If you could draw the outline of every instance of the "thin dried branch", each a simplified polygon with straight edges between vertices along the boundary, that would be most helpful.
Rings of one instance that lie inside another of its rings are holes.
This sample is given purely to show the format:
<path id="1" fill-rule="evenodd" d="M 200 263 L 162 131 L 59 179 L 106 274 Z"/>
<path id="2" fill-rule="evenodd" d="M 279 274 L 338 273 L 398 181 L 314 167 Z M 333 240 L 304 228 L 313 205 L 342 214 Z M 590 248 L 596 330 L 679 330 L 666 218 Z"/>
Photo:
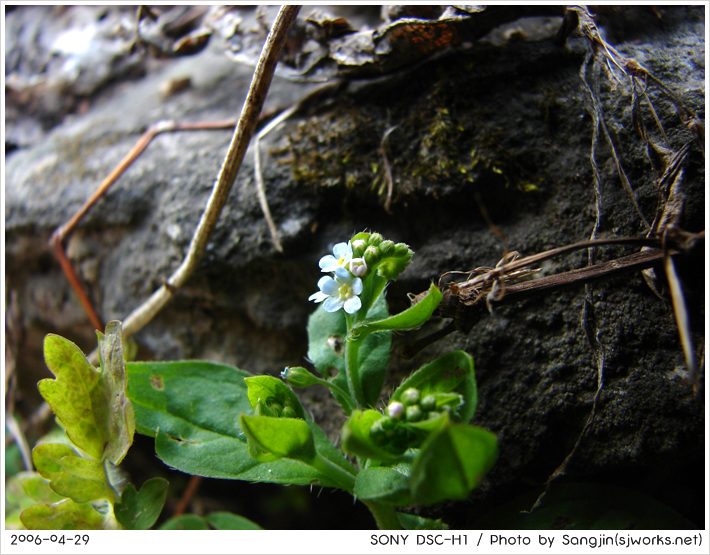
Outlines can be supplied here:
<path id="1" fill-rule="evenodd" d="M 261 56 L 255 70 L 245 102 L 224 162 L 218 176 L 205 210 L 194 234 L 188 251 L 182 263 L 166 282 L 145 301 L 125 318 L 123 324 L 123 332 L 126 337 L 133 335 L 153 319 L 179 288 L 186 282 L 197 266 L 204 253 L 208 241 L 216 225 L 242 162 L 251 138 L 253 134 L 274 74 L 275 67 L 282 52 L 290 29 L 300 9 L 300 6 L 282 6 L 264 45 Z"/>

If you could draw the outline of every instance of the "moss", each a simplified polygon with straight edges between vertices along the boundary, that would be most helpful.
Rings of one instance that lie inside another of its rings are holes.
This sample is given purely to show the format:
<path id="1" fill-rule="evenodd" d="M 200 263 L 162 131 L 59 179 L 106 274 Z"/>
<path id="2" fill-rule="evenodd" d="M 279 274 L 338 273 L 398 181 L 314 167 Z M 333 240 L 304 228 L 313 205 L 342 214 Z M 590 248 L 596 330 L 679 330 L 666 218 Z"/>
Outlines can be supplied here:
<path id="1" fill-rule="evenodd" d="M 290 155 L 281 160 L 290 164 L 295 182 L 310 187 L 343 187 L 358 194 L 384 196 L 388 190 L 382 148 L 383 138 L 390 127 L 394 128 L 385 142 L 385 150 L 395 187 L 395 194 L 400 197 L 420 193 L 437 196 L 441 188 L 459 187 L 479 183 L 528 194 L 539 190 L 541 181 L 529 160 L 522 162 L 519 155 L 523 148 L 516 148 L 517 154 L 505 146 L 520 130 L 500 128 L 501 115 L 480 107 L 491 105 L 475 101 L 475 95 L 461 95 L 459 90 L 473 79 L 468 70 L 472 64 L 462 64 L 451 69 L 440 69 L 433 73 L 431 80 L 415 84 L 407 83 L 399 89 L 385 90 L 372 86 L 368 94 L 343 95 L 334 109 L 322 115 L 310 117 L 292 126 L 288 136 L 289 147 L 280 153 Z M 398 94 L 402 89 L 408 94 Z"/>

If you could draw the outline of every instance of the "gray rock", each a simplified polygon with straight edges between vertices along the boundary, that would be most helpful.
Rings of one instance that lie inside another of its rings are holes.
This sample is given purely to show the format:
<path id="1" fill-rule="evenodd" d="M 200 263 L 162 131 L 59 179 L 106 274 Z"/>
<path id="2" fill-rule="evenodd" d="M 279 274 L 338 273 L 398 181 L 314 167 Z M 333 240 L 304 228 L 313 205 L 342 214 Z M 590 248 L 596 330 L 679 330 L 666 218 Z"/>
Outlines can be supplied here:
<path id="1" fill-rule="evenodd" d="M 446 271 L 496 265 L 505 248 L 481 215 L 481 205 L 505 237 L 508 248 L 527 254 L 589 238 L 595 221 L 595 196 L 590 158 L 592 125 L 579 72 L 589 45 L 574 35 L 563 48 L 547 40 L 523 40 L 482 42 L 383 80 L 354 84 L 335 98 L 290 119 L 262 143 L 267 196 L 286 251 L 276 252 L 255 195 L 252 150 L 247 156 L 205 256 L 196 273 L 163 312 L 136 336 L 145 358 L 203 358 L 275 375 L 284 365 L 301 364 L 307 349 L 304 324 L 314 307 L 305 299 L 316 290 L 317 260 L 334 244 L 366 228 L 410 245 L 416 253 L 412 265 L 387 294 L 393 311 L 407 306 L 406 292 L 419 293 Z M 34 147 L 14 152 L 6 160 L 6 261 L 8 290 L 17 295 L 25 337 L 16 367 L 37 361 L 43 332 L 60 333 L 90 350 L 96 342 L 46 244 L 51 232 L 73 214 L 150 123 L 163 119 L 199 121 L 237 116 L 252 72 L 210 48 L 197 56 L 165 63 L 141 79 L 115 87 L 96 97 L 86 113 L 69 117 Z M 388 383 L 393 388 L 409 371 L 449 349 L 464 349 L 474 357 L 479 388 L 479 406 L 474 422 L 498 434 L 501 456 L 483 486 L 466 502 L 444 504 L 427 511 L 459 528 L 471 527 L 480 515 L 523 491 L 538 489 L 573 450 L 593 408 L 599 368 L 581 321 L 586 291 L 581 287 L 495 308 L 494 315 L 481 318 L 468 335 L 453 334 L 407 361 L 394 356 Z M 682 375 L 685 364 L 669 303 L 654 296 L 639 274 L 633 273 L 594 284 L 592 332 L 601 349 L 605 379 L 592 422 L 568 462 L 565 479 L 624 485 L 656 497 L 700 525 L 703 516 L 704 432 L 702 395 L 695 397 Z M 231 137 L 227 130 L 160 135 L 84 220 L 68 245 L 103 319 L 122 318 L 143 301 L 181 262 Z M 700 116 L 704 117 L 704 16 L 700 7 L 666 7 L 659 18 L 640 6 L 634 8 L 647 26 L 633 27 L 633 14 L 607 15 L 609 35 L 620 52 L 643 63 Z M 631 122 L 629 89 L 600 73 L 596 77 L 612 133 L 641 208 L 650 220 L 656 210 L 658 177 Z M 602 141 L 596 155 L 602 177 L 600 232 L 622 236 L 640 235 L 644 227 L 620 183 L 609 150 Z M 685 171 L 686 208 L 681 227 L 692 232 L 703 229 L 705 197 L 703 155 L 694 146 Z M 697 348 L 703 347 L 704 300 L 701 256 L 679 264 L 686 287 Z M 648 89 L 671 146 L 676 150 L 692 137 L 657 88 Z M 292 104 L 314 87 L 276 79 L 268 96 L 267 110 Z M 337 408 L 320 394 L 304 392 L 316 419 L 337 436 Z M 385 145 L 395 187 L 390 214 L 383 209 L 386 183 L 380 146 L 385 132 L 394 125 Z M 169 98 L 160 97 L 160 84 L 180 76 L 190 76 L 192 87 Z M 562 271 L 586 264 L 585 252 L 554 260 L 549 270 Z M 598 258 L 609 259 L 629 249 L 602 248 Z M 43 373 L 37 367 L 21 378 L 30 383 Z M 395 353 L 413 337 L 407 334 L 396 338 Z M 648 128 L 658 137 L 649 112 L 643 112 Z"/>

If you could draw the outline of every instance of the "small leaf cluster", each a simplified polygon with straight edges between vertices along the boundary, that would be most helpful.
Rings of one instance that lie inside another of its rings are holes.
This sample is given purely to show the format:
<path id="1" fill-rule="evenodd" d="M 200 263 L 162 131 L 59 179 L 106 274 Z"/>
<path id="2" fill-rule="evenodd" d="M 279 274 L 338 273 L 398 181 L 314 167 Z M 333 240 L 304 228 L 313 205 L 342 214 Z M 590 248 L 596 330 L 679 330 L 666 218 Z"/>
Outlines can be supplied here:
<path id="1" fill-rule="evenodd" d="M 112 321 L 106 327 L 105 334 L 97 332 L 99 347 L 99 369 L 92 366 L 77 345 L 62 337 L 50 334 L 45 338 L 44 351 L 46 364 L 55 377 L 39 381 L 38 389 L 55 414 L 60 429 L 43 438 L 32 450 L 32 459 L 37 472 L 21 472 L 8 479 L 7 491 L 11 492 L 6 509 L 6 527 L 16 529 L 80 530 L 113 529 L 146 530 L 154 526 L 160 516 L 167 497 L 168 481 L 159 477 L 147 479 L 139 490 L 126 482 L 118 466 L 132 444 L 135 430 L 145 425 L 129 397 L 127 381 L 129 373 L 124 357 L 125 350 L 120 322 Z M 230 513 L 215 513 L 201 520 L 214 528 L 237 529 L 259 528 L 253 523 Z M 200 529 L 208 525 L 197 523 L 193 514 L 166 520 L 163 529 Z M 151 378 L 151 389 L 164 387 L 164 378 L 156 373 Z"/>

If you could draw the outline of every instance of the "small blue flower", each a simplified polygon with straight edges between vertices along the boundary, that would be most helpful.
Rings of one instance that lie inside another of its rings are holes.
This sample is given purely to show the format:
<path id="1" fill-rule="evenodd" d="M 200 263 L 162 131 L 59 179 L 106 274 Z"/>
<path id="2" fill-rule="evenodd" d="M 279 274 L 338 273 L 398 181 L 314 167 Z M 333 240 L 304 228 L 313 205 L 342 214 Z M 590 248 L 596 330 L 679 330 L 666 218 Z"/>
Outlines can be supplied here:
<path id="1" fill-rule="evenodd" d="M 335 245 L 333 249 L 333 255 L 327 255 L 321 258 L 319 262 L 319 266 L 323 272 L 333 272 L 340 267 L 347 267 L 348 262 L 353 258 L 353 252 L 350 243 L 341 242 Z"/>
<path id="2" fill-rule="evenodd" d="M 358 295 L 362 294 L 363 286 L 362 280 L 358 277 L 353 277 L 348 270 L 339 265 L 335 270 L 335 279 L 327 276 L 322 277 L 318 282 L 319 291 L 310 296 L 309 299 L 317 303 L 324 302 L 324 309 L 328 312 L 335 312 L 342 308 L 349 314 L 353 314 L 361 308 L 362 304 Z"/>

